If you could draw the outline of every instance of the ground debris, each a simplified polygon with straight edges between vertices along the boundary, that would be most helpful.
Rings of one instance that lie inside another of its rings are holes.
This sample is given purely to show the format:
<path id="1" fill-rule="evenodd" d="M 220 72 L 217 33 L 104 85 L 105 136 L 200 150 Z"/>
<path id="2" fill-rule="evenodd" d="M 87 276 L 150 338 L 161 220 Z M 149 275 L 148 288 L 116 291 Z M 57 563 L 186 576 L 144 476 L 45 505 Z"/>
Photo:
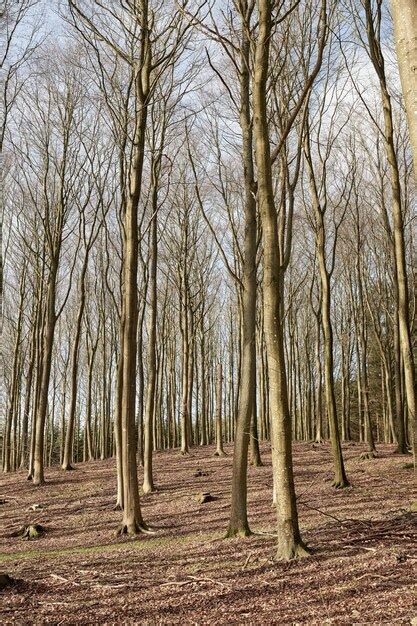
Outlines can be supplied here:
<path id="1" fill-rule="evenodd" d="M 200 470 L 202 469 L 197 469 L 195 473 L 194 472 L 194 477 L 200 477 L 209 476 L 210 473 L 206 471 Z"/>
<path id="2" fill-rule="evenodd" d="M 43 505 L 37 503 L 32 505 L 27 509 L 30 511 L 39 511 L 44 509 Z"/>
<path id="3" fill-rule="evenodd" d="M 69 624 L 116 623 L 168 623 L 174 625 L 246 623 L 256 626 L 280 624 L 411 624 L 416 588 L 415 577 L 416 513 L 410 512 L 414 475 L 401 469 L 407 457 L 393 454 L 394 446 L 378 444 L 378 458 L 368 463 L 359 462 L 358 455 L 367 448 L 362 444 L 353 447 L 343 444 L 347 470 L 352 489 L 335 492 L 324 478 L 332 478 L 330 445 L 325 442 L 313 451 L 310 444 L 294 443 L 295 477 L 302 537 L 312 548 L 311 558 L 284 565 L 274 560 L 277 540 L 275 511 L 271 509 L 272 479 L 270 450 L 267 444 L 260 446 L 264 467 L 248 469 L 248 511 L 252 535 L 243 539 L 224 539 L 229 519 L 232 463 L 232 445 L 224 446 L 229 454 L 219 466 L 212 447 L 194 447 L 189 456 L 181 457 L 176 449 L 155 455 L 155 472 L 160 490 L 143 504 L 144 521 L 157 529 L 157 536 L 141 535 L 133 540 L 115 537 L 122 513 L 102 506 L 113 502 L 115 493 L 115 461 L 111 459 L 78 465 L 79 472 L 64 473 L 58 468 L 48 468 L 41 503 L 48 512 L 48 519 L 43 512 L 23 514 L 38 498 L 23 471 L 2 477 L 1 493 L 8 505 L 0 508 L 0 526 L 8 530 L 0 537 L 0 560 L 14 583 L 0 591 L 0 623 L 52 623 Z M 41 524 L 48 529 L 40 541 L 20 542 L 6 534 L 25 524 Z M 196 494 L 215 494 L 216 499 L 204 505 L 196 504 Z M 209 476 L 193 477 L 197 467 Z"/>

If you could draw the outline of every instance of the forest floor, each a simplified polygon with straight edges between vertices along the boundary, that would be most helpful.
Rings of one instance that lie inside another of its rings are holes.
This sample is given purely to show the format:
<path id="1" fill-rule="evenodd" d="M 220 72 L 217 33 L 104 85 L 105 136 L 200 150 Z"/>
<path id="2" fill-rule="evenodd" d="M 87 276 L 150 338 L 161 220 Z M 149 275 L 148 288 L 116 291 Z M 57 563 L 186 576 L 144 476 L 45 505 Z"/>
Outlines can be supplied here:
<path id="1" fill-rule="evenodd" d="M 353 487 L 339 491 L 333 490 L 329 445 L 302 444 L 294 445 L 296 481 L 302 535 L 313 550 L 311 557 L 289 563 L 275 562 L 274 511 L 271 505 L 271 458 L 267 446 L 262 446 L 263 468 L 249 468 L 249 516 L 254 535 L 245 539 L 224 539 L 229 514 L 232 449 L 226 445 L 227 457 L 213 457 L 214 448 L 193 448 L 190 455 L 182 457 L 174 450 L 154 454 L 156 484 L 160 490 L 142 498 L 144 520 L 158 531 L 156 535 L 129 539 L 115 535 L 122 515 L 113 509 L 115 489 L 115 465 L 113 460 L 79 464 L 73 472 L 64 473 L 56 467 L 47 469 L 47 485 L 35 489 L 22 472 L 0 477 L 0 501 L 1 537 L 0 570 L 15 579 L 12 585 L 0 592 L 0 623 L 5 624 L 111 624 L 115 623 L 178 624 L 417 624 L 416 577 L 417 552 L 416 513 L 410 513 L 410 504 L 416 499 L 414 471 L 406 467 L 412 458 L 392 454 L 393 446 L 378 446 L 378 459 L 360 461 L 361 445 L 344 445 L 347 471 Z M 28 542 L 10 535 L 20 526 L 35 522 L 45 526 L 46 534 Z M 218 499 L 200 505 L 192 497 L 206 490 Z M 44 507 L 39 511 L 28 511 L 33 504 Z M 209 475 L 194 477 L 199 469 Z"/>

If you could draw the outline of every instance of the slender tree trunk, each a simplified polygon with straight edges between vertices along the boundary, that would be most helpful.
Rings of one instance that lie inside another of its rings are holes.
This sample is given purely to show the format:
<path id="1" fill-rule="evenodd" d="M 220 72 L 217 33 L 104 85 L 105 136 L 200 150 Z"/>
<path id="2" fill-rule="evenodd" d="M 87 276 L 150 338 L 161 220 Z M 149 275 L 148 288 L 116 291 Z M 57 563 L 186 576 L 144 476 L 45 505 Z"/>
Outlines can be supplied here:
<path id="1" fill-rule="evenodd" d="M 152 209 L 153 215 L 151 224 L 150 243 L 149 292 L 149 330 L 148 353 L 148 379 L 145 416 L 144 449 L 144 468 L 143 491 L 145 494 L 154 491 L 152 460 L 154 443 L 153 431 L 154 425 L 156 381 L 157 377 L 156 350 L 157 310 L 157 189 L 156 182 L 154 179 Z"/>
<path id="2" fill-rule="evenodd" d="M 288 404 L 287 383 L 285 367 L 283 326 L 282 317 L 283 275 L 280 267 L 276 209 L 274 201 L 266 98 L 271 30 L 271 20 L 272 6 L 270 0 L 258 0 L 259 18 L 259 28 L 255 51 L 253 102 L 255 129 L 255 149 L 258 180 L 258 192 L 262 229 L 264 256 L 263 290 L 264 298 L 264 313 L 269 384 L 269 393 L 271 417 L 271 440 L 274 481 L 277 498 L 277 512 L 278 540 L 277 557 L 289 560 L 308 553 L 300 535 L 293 474 L 291 420 Z"/>
<path id="3" fill-rule="evenodd" d="M 398 308 L 398 291 L 394 288 L 396 295 L 395 301 L 397 305 L 393 323 L 394 329 L 393 349 L 394 351 L 394 381 L 395 387 L 394 391 L 395 399 L 395 423 L 396 429 L 397 447 L 395 451 L 398 454 L 407 454 L 408 450 L 405 423 L 404 425 L 403 404 L 402 388 L 401 381 L 401 351 L 399 331 Z"/>
<path id="4" fill-rule="evenodd" d="M 181 415 L 181 454 L 188 454 L 189 452 L 189 404 L 188 398 L 189 390 L 189 354 L 190 350 L 189 345 L 189 332 L 187 306 L 187 293 L 184 293 L 184 300 L 186 301 L 181 303 L 181 313 L 180 311 L 181 321 L 182 349 L 182 392 Z M 183 287 L 186 289 L 185 281 L 183 279 Z"/>
<path id="5" fill-rule="evenodd" d="M 315 179 L 311 155 L 309 129 L 306 123 L 305 148 L 306 160 L 308 168 L 312 201 L 314 211 L 316 250 L 319 268 L 320 288 L 321 319 L 323 331 L 324 355 L 324 375 L 327 416 L 334 464 L 334 480 L 333 485 L 337 488 L 343 488 L 349 485 L 345 471 L 340 439 L 335 392 L 334 376 L 333 333 L 331 318 L 331 306 L 330 275 L 326 263 L 326 237 L 324 217 L 324 210 L 321 205 Z"/>
<path id="6" fill-rule="evenodd" d="M 141 22 L 141 67 L 137 71 L 135 79 L 136 99 L 136 113 L 132 160 L 130 170 L 129 195 L 127 199 L 124 220 L 123 288 L 121 336 L 122 381 L 121 386 L 121 443 L 123 479 L 123 515 L 120 533 L 135 534 L 146 529 L 141 513 L 137 469 L 137 441 L 135 420 L 137 347 L 138 305 L 138 207 L 141 194 L 148 98 L 149 93 L 150 55 L 147 2 L 143 0 Z"/>
<path id="7" fill-rule="evenodd" d="M 25 281 L 26 271 L 24 267 L 20 281 L 20 298 L 14 349 L 12 371 L 12 377 L 9 396 L 9 407 L 6 420 L 5 430 L 3 462 L 3 472 L 10 472 L 12 468 L 12 450 L 11 441 L 12 423 L 16 418 L 17 404 L 16 402 L 19 389 L 19 364 L 21 349 L 21 339 L 23 319 L 25 291 Z M 14 446 L 16 446 L 17 440 L 16 435 L 14 438 Z"/>
<path id="8" fill-rule="evenodd" d="M 32 395 L 35 391 L 32 387 L 34 369 L 36 354 L 36 336 L 38 313 L 35 303 L 32 309 L 32 316 L 33 322 L 30 347 L 29 356 L 29 364 L 26 378 L 25 399 L 23 413 L 23 417 L 21 439 L 21 444 L 20 467 L 24 468 L 28 462 L 28 435 L 29 419 Z"/>
<path id="9" fill-rule="evenodd" d="M 415 178 L 417 183 L 417 3 L 413 0 L 391 0 L 391 9 L 394 26 L 395 41 L 400 75 L 408 121 L 411 143 L 413 149 Z"/>
<path id="10" fill-rule="evenodd" d="M 205 337 L 204 320 L 202 315 L 201 322 L 201 337 L 200 348 L 201 370 L 201 414 L 200 437 L 200 445 L 204 446 L 208 444 L 207 421 L 207 390 L 206 367 L 206 352 Z"/>
<path id="11" fill-rule="evenodd" d="M 34 485 L 41 485 L 45 483 L 44 470 L 44 449 L 45 423 L 48 406 L 48 401 L 49 385 L 52 361 L 52 355 L 54 336 L 56 321 L 55 308 L 56 282 L 58 267 L 59 252 L 57 252 L 55 258 L 53 258 L 48 283 L 45 325 L 44 329 L 42 345 L 42 367 L 40 375 L 39 402 L 37 408 L 37 413 L 35 423 L 35 438 L 32 481 Z"/>
<path id="12" fill-rule="evenodd" d="M 222 365 L 220 361 L 217 366 L 216 387 L 216 447 L 215 456 L 226 456 L 223 448 L 223 436 L 222 413 L 222 388 L 223 384 Z"/>
<path id="13" fill-rule="evenodd" d="M 92 434 L 91 420 L 92 406 L 92 393 L 93 373 L 95 357 L 98 345 L 99 336 L 97 333 L 97 340 L 91 347 L 89 352 L 88 367 L 87 392 L 86 403 L 85 433 L 85 453 L 86 460 L 90 461 L 94 460 L 94 456 Z"/>
<path id="14" fill-rule="evenodd" d="M 367 364 L 366 318 L 364 304 L 362 278 L 363 274 L 361 270 L 360 243 L 359 221 L 358 219 L 357 240 L 357 253 L 356 264 L 357 286 L 357 301 L 358 312 L 357 329 L 359 345 L 359 369 L 358 374 L 361 378 L 362 398 L 364 420 L 365 438 L 368 448 L 366 455 L 367 458 L 373 458 L 376 452 L 370 415 L 369 402 L 369 388 Z"/>
<path id="15" fill-rule="evenodd" d="M 231 512 L 227 536 L 248 536 L 250 532 L 247 516 L 247 469 L 249 436 L 252 435 L 255 444 L 252 449 L 253 464 L 260 465 L 260 460 L 256 422 L 256 292 L 257 288 L 256 265 L 256 248 L 257 226 L 253 157 L 253 142 L 250 103 L 250 44 L 248 36 L 248 9 L 246 1 L 242 5 L 242 29 L 240 87 L 240 120 L 243 142 L 242 152 L 244 168 L 245 214 L 244 261 L 243 270 L 242 301 L 241 313 L 242 317 L 242 346 L 241 369 L 239 383 L 240 387 L 234 443 Z"/>
<path id="16" fill-rule="evenodd" d="M 144 368 L 143 329 L 146 306 L 147 283 L 144 288 L 144 301 L 141 308 L 138 326 L 138 381 L 137 404 L 136 429 L 137 433 L 138 453 L 138 461 L 143 468 L 144 462 Z"/>
<path id="17" fill-rule="evenodd" d="M 62 469 L 67 471 L 75 468 L 72 467 L 73 457 L 73 448 L 74 428 L 77 398 L 77 393 L 79 352 L 82 330 L 82 323 L 84 312 L 86 295 L 85 292 L 85 279 L 88 261 L 88 255 L 86 254 L 80 276 L 80 296 L 76 324 L 72 356 L 71 384 L 70 399 L 70 405 L 65 439 L 63 460 L 62 465 Z"/>
<path id="18" fill-rule="evenodd" d="M 390 171 L 392 198 L 393 235 L 395 259 L 395 276 L 398 292 L 398 313 L 400 345 L 404 369 L 405 388 L 409 418 L 413 434 L 413 445 L 414 463 L 417 463 L 417 425 L 416 402 L 416 379 L 409 316 L 409 299 L 406 262 L 400 175 L 395 145 L 391 99 L 387 86 L 385 71 L 385 63 L 379 38 L 375 30 L 371 1 L 366 0 L 365 5 L 367 32 L 370 56 L 379 80 L 384 119 L 384 142 Z M 417 147 L 417 111 L 416 107 L 417 95 L 416 79 L 417 57 L 416 28 L 415 21 L 417 10 L 414 0 L 392 0 L 393 14 L 399 64 L 410 129 L 410 135 L 415 158 Z M 415 162 L 415 170 L 417 175 L 417 166 Z"/>

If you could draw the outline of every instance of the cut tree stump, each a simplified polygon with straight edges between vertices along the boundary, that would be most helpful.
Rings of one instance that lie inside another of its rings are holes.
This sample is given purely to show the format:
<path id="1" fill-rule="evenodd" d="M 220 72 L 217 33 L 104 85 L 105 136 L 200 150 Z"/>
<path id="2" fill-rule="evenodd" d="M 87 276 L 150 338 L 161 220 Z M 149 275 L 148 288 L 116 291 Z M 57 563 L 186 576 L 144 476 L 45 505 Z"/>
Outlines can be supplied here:
<path id="1" fill-rule="evenodd" d="M 195 500 L 200 504 L 201 504 L 213 501 L 217 499 L 208 492 L 202 492 L 204 493 L 200 493 L 195 496 Z"/>
<path id="2" fill-rule="evenodd" d="M 38 538 L 44 534 L 46 530 L 44 527 L 39 524 L 29 524 L 31 525 L 21 527 L 21 528 L 14 532 L 10 535 L 14 537 L 19 537 L 25 540 L 29 540 Z"/>
<path id="3" fill-rule="evenodd" d="M 0 590 L 4 588 L 13 584 L 13 580 L 8 574 L 4 573 L 0 573 Z"/>

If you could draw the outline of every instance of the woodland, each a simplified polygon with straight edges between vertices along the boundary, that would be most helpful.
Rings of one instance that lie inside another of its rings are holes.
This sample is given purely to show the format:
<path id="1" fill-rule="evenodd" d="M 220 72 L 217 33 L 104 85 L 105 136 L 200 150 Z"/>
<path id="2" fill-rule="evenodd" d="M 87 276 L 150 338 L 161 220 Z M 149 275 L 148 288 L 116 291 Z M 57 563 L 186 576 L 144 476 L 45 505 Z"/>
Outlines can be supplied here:
<path id="1" fill-rule="evenodd" d="M 1 212 L 0 617 L 2 624 L 58 624 L 416 624 L 417 501 L 415 475 L 417 448 L 416 381 L 417 329 L 417 0 L 3 0 L 0 5 L 1 122 L 0 126 Z"/>

